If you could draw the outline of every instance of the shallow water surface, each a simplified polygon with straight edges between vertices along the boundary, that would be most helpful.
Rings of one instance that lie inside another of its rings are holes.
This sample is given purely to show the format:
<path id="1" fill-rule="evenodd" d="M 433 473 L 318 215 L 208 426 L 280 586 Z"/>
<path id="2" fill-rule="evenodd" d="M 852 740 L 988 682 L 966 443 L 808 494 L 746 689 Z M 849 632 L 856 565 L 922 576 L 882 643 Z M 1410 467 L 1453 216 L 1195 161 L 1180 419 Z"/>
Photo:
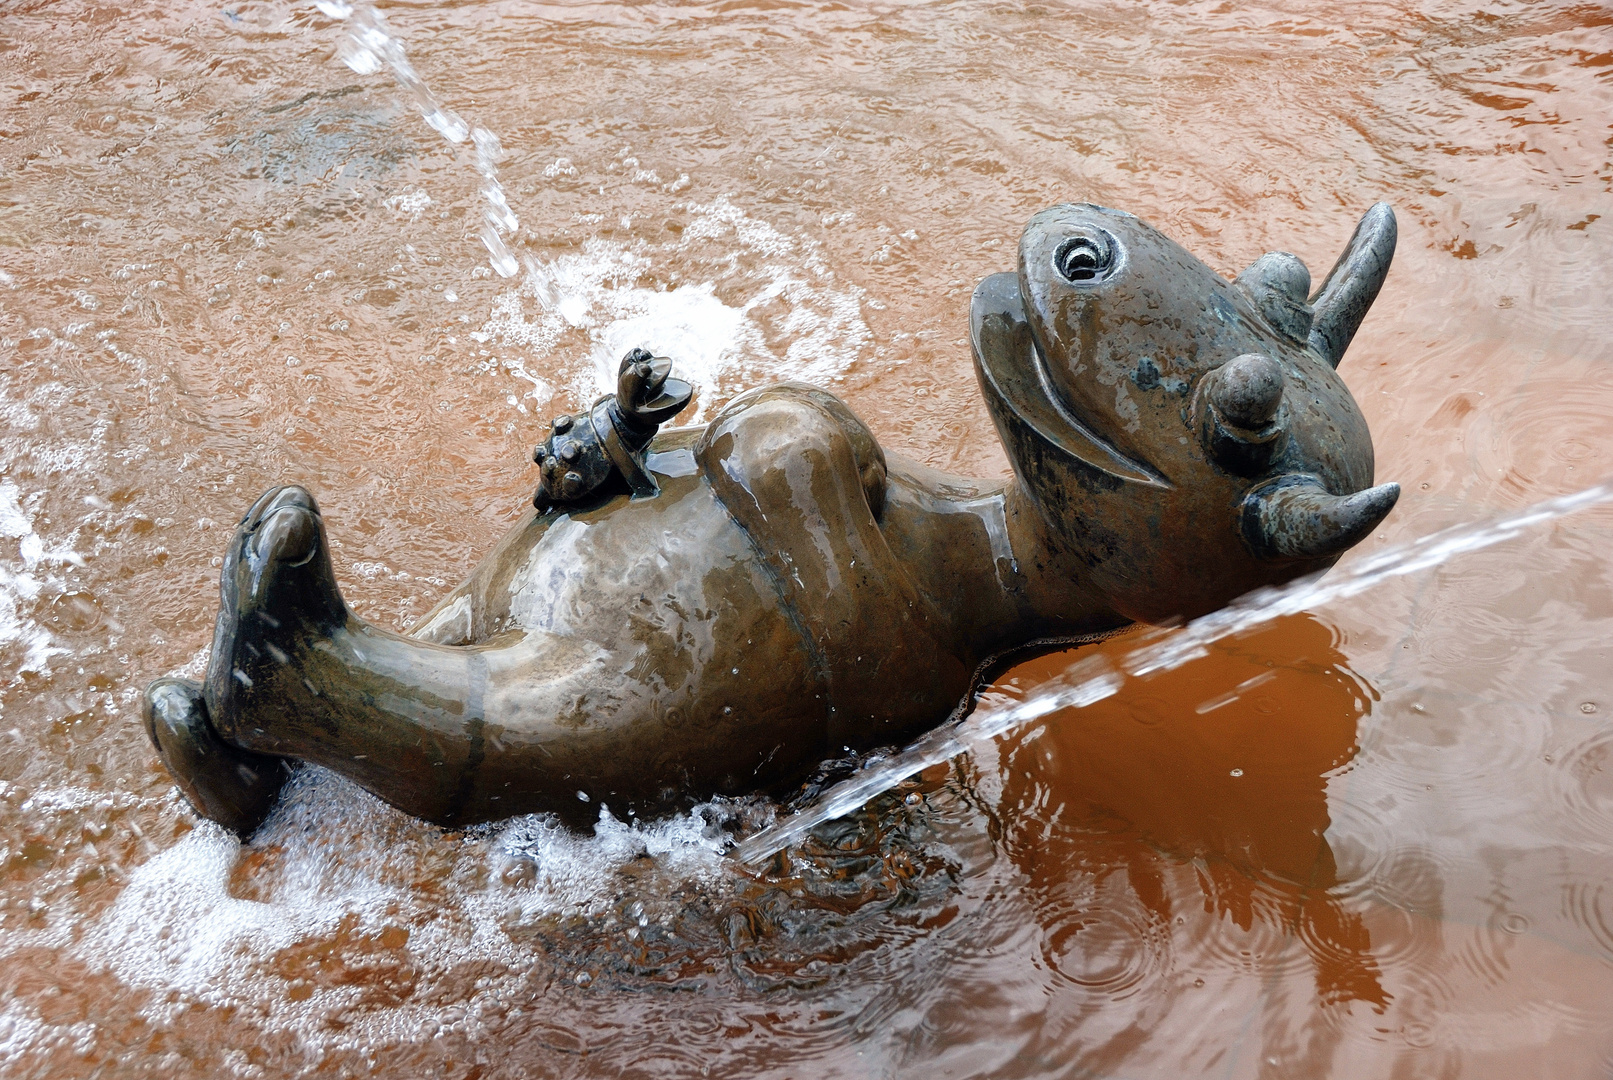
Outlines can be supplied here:
<path id="1" fill-rule="evenodd" d="M 343 26 L 309 5 L 61 2 L 8 5 L 0 30 L 0 1070 L 6 1076 L 1281 1076 L 1604 1077 L 1613 1069 L 1613 511 L 1591 509 L 1496 548 L 1220 644 L 1210 655 L 920 776 L 746 876 L 721 851 L 776 809 L 749 799 L 647 826 L 606 819 L 586 838 L 530 818 L 451 835 L 404 817 L 338 778 L 308 769 L 250 847 L 189 815 L 139 730 L 138 692 L 154 676 L 201 671 L 215 610 L 217 564 L 233 523 L 263 488 L 292 480 L 320 497 L 344 591 L 366 619 L 403 629 L 430 608 L 520 514 L 536 481 L 528 456 L 547 416 L 592 399 L 606 364 L 648 338 L 697 381 L 701 416 L 741 389 L 790 376 L 840 392 L 887 446 L 944 469 L 999 476 L 1007 467 L 975 387 L 964 334 L 973 283 L 1011 265 L 1020 225 L 1049 203 L 1080 198 L 1137 212 L 1229 275 L 1270 248 L 1298 252 L 1319 278 L 1373 200 L 1395 204 L 1402 232 L 1394 273 L 1341 369 L 1373 426 L 1380 475 L 1406 492 L 1367 550 L 1584 487 L 1613 471 L 1612 17 L 1605 7 L 1543 3 L 1024 3 L 388 4 L 385 19 L 440 102 L 500 137 L 517 275 L 488 268 L 474 150 L 444 141 L 385 73 L 360 75 L 335 58 Z M 982 708 L 1002 708 L 1061 673 L 1069 654 L 1022 663 L 985 691 Z"/>

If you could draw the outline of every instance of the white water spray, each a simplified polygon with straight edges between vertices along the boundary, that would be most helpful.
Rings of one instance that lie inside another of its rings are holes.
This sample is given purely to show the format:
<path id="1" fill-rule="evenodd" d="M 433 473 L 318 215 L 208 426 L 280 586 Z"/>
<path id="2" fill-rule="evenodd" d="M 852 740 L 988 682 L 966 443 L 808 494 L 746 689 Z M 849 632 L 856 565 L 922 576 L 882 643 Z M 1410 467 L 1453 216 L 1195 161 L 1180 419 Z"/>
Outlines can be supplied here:
<path id="1" fill-rule="evenodd" d="M 314 0 L 318 10 L 330 18 L 346 22 L 349 27 L 336 48 L 339 57 L 356 73 L 368 76 L 388 67 L 427 124 L 452 145 L 459 146 L 469 137 L 474 151 L 474 166 L 482 178 L 480 192 L 485 202 L 481 239 L 489 252 L 491 267 L 502 277 L 512 277 L 520 267 L 508 244 L 519 228 L 519 220 L 511 209 L 497 175 L 497 163 L 503 153 L 499 140 L 490 130 L 472 126 L 437 99 L 410 62 L 402 46 L 389 31 L 380 12 L 370 3 L 353 4 L 345 0 Z"/>
<path id="2" fill-rule="evenodd" d="M 729 853 L 739 862 L 754 865 L 804 838 L 814 827 L 852 812 L 927 767 L 950 760 L 1062 709 L 1086 707 L 1116 694 L 1130 680 L 1170 670 L 1207 654 L 1209 645 L 1271 621 L 1360 594 L 1388 580 L 1436 567 L 1458 556 L 1502 543 L 1533 527 L 1598 504 L 1613 501 L 1613 480 L 1580 492 L 1546 501 L 1501 519 L 1456 527 L 1360 559 L 1342 573 L 1304 577 L 1281 587 L 1258 590 L 1177 629 L 1156 631 L 1156 639 L 1124 656 L 1117 671 L 1102 655 L 1082 659 L 1013 707 L 988 713 L 975 713 L 930 732 L 900 752 L 874 762 L 824 793 L 818 801 L 741 842 Z"/>

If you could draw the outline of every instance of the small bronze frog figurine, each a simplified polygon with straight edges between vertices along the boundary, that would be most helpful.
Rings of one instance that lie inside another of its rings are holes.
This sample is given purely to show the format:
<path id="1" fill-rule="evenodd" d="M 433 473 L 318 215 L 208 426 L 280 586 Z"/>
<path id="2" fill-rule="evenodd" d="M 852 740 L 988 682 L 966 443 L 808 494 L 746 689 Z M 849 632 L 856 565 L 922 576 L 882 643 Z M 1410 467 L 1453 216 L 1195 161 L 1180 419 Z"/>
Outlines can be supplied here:
<path id="1" fill-rule="evenodd" d="M 561 504 L 575 504 L 586 500 L 614 476 L 625 483 L 633 498 L 649 498 L 659 493 L 659 486 L 644 462 L 645 453 L 660 424 L 684 409 L 692 398 L 692 386 L 680 380 L 669 379 L 671 361 L 640 348 L 630 351 L 620 364 L 617 394 L 600 398 L 585 417 L 560 416 L 552 421 L 552 437 L 534 451 L 534 462 L 540 467 L 541 479 L 532 504 L 541 513 Z"/>
<path id="2" fill-rule="evenodd" d="M 659 812 L 718 793 L 789 789 L 830 755 L 905 741 L 966 706 L 982 665 L 1015 650 L 1213 609 L 1248 590 L 1324 569 L 1372 530 L 1397 501 L 1397 485 L 1374 486 L 1370 433 L 1335 368 L 1386 276 L 1396 240 L 1393 212 L 1380 203 L 1363 218 L 1342 257 L 1313 297 L 1306 267 L 1291 254 L 1267 254 L 1230 283 L 1134 215 L 1089 205 L 1061 205 L 1034 216 L 1021 237 L 1018 272 L 988 277 L 974 293 L 970 330 L 979 381 L 1015 472 L 1006 483 L 950 476 L 885 452 L 843 402 L 815 387 L 789 383 L 737 396 L 706 426 L 655 432 L 689 400 L 666 360 L 637 350 L 623 361 L 618 390 L 580 417 L 561 419 L 535 456 L 542 476 L 532 512 L 409 635 L 390 633 L 356 618 L 338 592 L 318 507 L 302 488 L 275 488 L 251 507 L 225 553 L 217 627 L 204 685 L 160 679 L 146 691 L 147 726 L 162 758 L 197 811 L 247 835 L 270 808 L 292 760 L 312 761 L 347 776 L 406 812 L 449 826 L 544 810 L 586 822 L 605 804 L 618 816 Z"/>

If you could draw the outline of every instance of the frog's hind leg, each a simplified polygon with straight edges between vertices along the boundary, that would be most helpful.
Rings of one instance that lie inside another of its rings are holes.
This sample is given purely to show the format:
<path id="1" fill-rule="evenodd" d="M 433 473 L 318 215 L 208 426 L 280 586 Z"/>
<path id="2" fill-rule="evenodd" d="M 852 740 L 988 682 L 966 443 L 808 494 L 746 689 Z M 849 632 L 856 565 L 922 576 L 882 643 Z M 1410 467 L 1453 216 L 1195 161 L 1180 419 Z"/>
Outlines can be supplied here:
<path id="1" fill-rule="evenodd" d="M 351 612 L 337 588 L 321 515 L 311 494 L 296 486 L 265 493 L 245 516 L 226 550 L 220 581 L 221 606 L 200 704 L 176 690 L 152 686 L 153 700 L 171 695 L 190 712 L 178 728 L 192 734 L 174 740 L 176 745 L 208 745 L 207 736 L 255 758 L 295 759 L 336 771 L 413 816 L 455 825 L 484 812 L 475 798 L 483 771 L 500 769 L 506 741 L 518 741 L 488 714 L 494 702 L 503 702 L 489 668 L 517 667 L 511 679 L 523 686 L 525 651 L 439 645 L 370 626 Z M 567 686 L 576 681 L 566 641 L 554 641 L 536 658 L 537 678 Z M 524 775 L 558 803 L 566 791 L 540 762 Z M 223 821 L 229 812 L 198 796 L 193 801 L 204 815 Z M 542 716 L 533 722 L 548 731 Z"/>
<path id="2" fill-rule="evenodd" d="M 494 644 L 445 645 L 372 627 L 352 613 L 337 590 L 319 509 L 305 490 L 287 486 L 264 495 L 241 522 L 226 554 L 221 577 L 221 606 L 204 687 L 167 680 L 149 688 L 148 707 L 158 747 L 198 811 L 242 831 L 260 807 L 228 784 L 230 765 L 291 759 L 333 770 L 407 813 L 448 827 L 535 809 L 558 812 L 584 823 L 597 817 L 598 804 L 577 799 L 583 788 L 616 798 L 624 750 L 653 717 L 638 690 L 643 683 L 624 679 L 600 645 L 588 640 L 531 629 Z"/>
<path id="3" fill-rule="evenodd" d="M 224 742 L 210 724 L 200 685 L 186 680 L 166 678 L 150 683 L 145 692 L 142 711 L 148 736 L 186 800 L 199 815 L 217 822 L 245 839 L 261 824 L 274 805 L 291 772 L 285 759 L 245 751 Z"/>
<path id="4" fill-rule="evenodd" d="M 164 763 L 195 810 L 245 837 L 264 819 L 290 772 L 285 760 L 242 746 L 242 729 L 268 726 L 275 712 L 298 704 L 284 693 L 288 684 L 301 688 L 296 657 L 305 654 L 309 645 L 346 620 L 347 612 L 335 584 L 316 504 L 302 488 L 283 487 L 270 490 L 249 510 L 227 548 L 220 581 L 221 602 L 205 686 L 178 679 L 159 679 L 147 688 L 143 708 L 147 730 Z"/>

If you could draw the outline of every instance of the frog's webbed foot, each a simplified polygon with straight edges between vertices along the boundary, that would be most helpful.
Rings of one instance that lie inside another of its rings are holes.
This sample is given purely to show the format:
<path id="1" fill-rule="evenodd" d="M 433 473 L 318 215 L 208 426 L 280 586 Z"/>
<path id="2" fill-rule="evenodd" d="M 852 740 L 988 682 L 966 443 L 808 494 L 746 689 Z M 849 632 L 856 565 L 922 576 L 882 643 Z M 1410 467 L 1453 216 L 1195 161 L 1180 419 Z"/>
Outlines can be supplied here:
<path id="1" fill-rule="evenodd" d="M 226 553 L 220 579 L 221 607 L 205 682 L 206 705 L 212 726 L 227 742 L 262 749 L 272 746 L 276 715 L 308 705 L 306 667 L 321 643 L 346 623 L 349 613 L 336 585 L 322 522 L 313 496 L 298 486 L 272 489 L 259 499 L 243 519 Z"/>
<path id="2" fill-rule="evenodd" d="M 287 760 L 242 750 L 224 742 L 210 724 L 200 685 L 186 680 L 166 678 L 150 683 L 145 692 L 142 710 L 146 729 L 159 756 L 189 804 L 201 816 L 221 824 L 245 840 L 259 826 L 271 810 L 290 773 Z"/>

